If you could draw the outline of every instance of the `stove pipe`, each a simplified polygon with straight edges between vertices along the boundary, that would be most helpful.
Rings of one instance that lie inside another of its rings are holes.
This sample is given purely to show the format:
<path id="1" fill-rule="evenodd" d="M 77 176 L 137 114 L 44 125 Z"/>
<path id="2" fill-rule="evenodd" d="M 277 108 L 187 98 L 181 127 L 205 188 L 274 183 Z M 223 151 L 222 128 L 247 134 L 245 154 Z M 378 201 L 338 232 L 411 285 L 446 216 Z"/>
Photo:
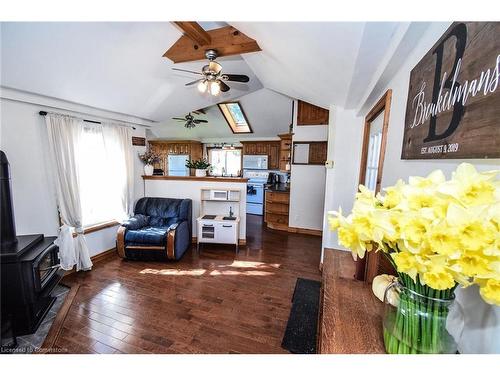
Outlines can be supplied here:
<path id="1" fill-rule="evenodd" d="M 0 150 L 0 252 L 8 249 L 17 243 L 12 200 L 10 184 L 10 177 L 8 160 L 4 152 Z"/>

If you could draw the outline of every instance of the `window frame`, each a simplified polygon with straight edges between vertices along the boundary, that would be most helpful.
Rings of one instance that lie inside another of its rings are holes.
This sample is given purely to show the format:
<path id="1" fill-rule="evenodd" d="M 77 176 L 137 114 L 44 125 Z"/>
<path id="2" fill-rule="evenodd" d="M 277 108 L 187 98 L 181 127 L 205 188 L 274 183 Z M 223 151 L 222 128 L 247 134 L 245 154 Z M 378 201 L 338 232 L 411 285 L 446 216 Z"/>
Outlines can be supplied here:
<path id="1" fill-rule="evenodd" d="M 253 130 L 243 109 L 239 101 L 228 101 L 230 102 L 218 103 L 217 105 L 222 115 L 226 121 L 233 134 L 252 134 Z M 237 104 L 244 118 L 249 131 L 242 132 L 238 132 L 234 130 L 238 128 L 237 127 L 236 124 L 227 106 L 227 104 Z M 228 111 L 229 115 L 230 118 L 227 117 L 225 112 L 223 108 L 224 108 Z"/>
<path id="2" fill-rule="evenodd" d="M 224 150 L 224 148 L 223 147 L 213 146 L 209 146 L 207 147 L 206 148 L 207 155 L 207 159 L 210 163 L 211 162 L 210 151 L 216 149 L 220 150 Z M 243 147 L 237 146 L 236 147 L 235 145 L 234 150 L 240 150 L 240 166 L 239 171 L 240 169 L 240 174 L 241 176 L 243 165 Z M 221 177 L 223 176 L 218 176 Z"/>

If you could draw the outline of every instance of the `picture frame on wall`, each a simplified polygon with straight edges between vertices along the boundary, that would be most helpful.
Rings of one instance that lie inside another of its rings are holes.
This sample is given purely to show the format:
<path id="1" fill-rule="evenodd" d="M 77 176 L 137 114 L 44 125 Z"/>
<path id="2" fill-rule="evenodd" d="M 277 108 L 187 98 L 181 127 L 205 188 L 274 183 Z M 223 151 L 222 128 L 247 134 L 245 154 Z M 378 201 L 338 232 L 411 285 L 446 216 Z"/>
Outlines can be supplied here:
<path id="1" fill-rule="evenodd" d="M 401 159 L 459 159 L 482 158 L 500 158 L 500 41 L 500 22 L 454 22 L 428 52 L 412 70 L 410 76 Z"/>

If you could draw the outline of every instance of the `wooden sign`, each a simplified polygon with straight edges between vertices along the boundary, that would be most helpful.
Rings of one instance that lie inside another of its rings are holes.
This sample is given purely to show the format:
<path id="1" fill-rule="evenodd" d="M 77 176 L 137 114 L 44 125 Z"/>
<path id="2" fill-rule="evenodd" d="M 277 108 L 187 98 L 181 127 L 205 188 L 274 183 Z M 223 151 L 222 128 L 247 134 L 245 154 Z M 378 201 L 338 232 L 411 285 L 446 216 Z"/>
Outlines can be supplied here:
<path id="1" fill-rule="evenodd" d="M 132 139 L 132 145 L 137 146 L 145 146 L 146 144 L 146 139 L 143 137 L 139 137 L 133 136 Z"/>
<path id="2" fill-rule="evenodd" d="M 455 22 L 411 71 L 406 111 L 404 136 L 401 159 L 451 159 L 474 158 L 500 158 L 500 91 L 499 86 L 500 70 L 500 22 Z"/>

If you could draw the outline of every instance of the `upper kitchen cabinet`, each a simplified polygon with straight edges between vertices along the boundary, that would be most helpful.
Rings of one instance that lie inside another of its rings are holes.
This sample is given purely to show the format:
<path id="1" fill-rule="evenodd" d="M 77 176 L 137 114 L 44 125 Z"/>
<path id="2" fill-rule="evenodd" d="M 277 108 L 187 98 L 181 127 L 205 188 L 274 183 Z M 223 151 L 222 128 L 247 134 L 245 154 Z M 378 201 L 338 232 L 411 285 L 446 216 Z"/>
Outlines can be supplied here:
<path id="1" fill-rule="evenodd" d="M 298 104 L 297 125 L 324 125 L 328 124 L 329 118 L 329 110 L 325 109 L 303 101 L 298 100 Z"/>
<path id="2" fill-rule="evenodd" d="M 268 155 L 268 169 L 276 170 L 280 168 L 280 141 L 241 141 L 243 148 L 243 155 Z"/>
<path id="3" fill-rule="evenodd" d="M 155 168 L 163 169 L 164 171 L 168 171 L 167 159 L 168 161 L 168 155 L 188 155 L 190 160 L 197 160 L 202 158 L 203 152 L 203 148 L 201 142 L 193 140 L 151 140 L 147 142 L 152 151 L 160 155 L 160 162 L 155 165 Z"/>

